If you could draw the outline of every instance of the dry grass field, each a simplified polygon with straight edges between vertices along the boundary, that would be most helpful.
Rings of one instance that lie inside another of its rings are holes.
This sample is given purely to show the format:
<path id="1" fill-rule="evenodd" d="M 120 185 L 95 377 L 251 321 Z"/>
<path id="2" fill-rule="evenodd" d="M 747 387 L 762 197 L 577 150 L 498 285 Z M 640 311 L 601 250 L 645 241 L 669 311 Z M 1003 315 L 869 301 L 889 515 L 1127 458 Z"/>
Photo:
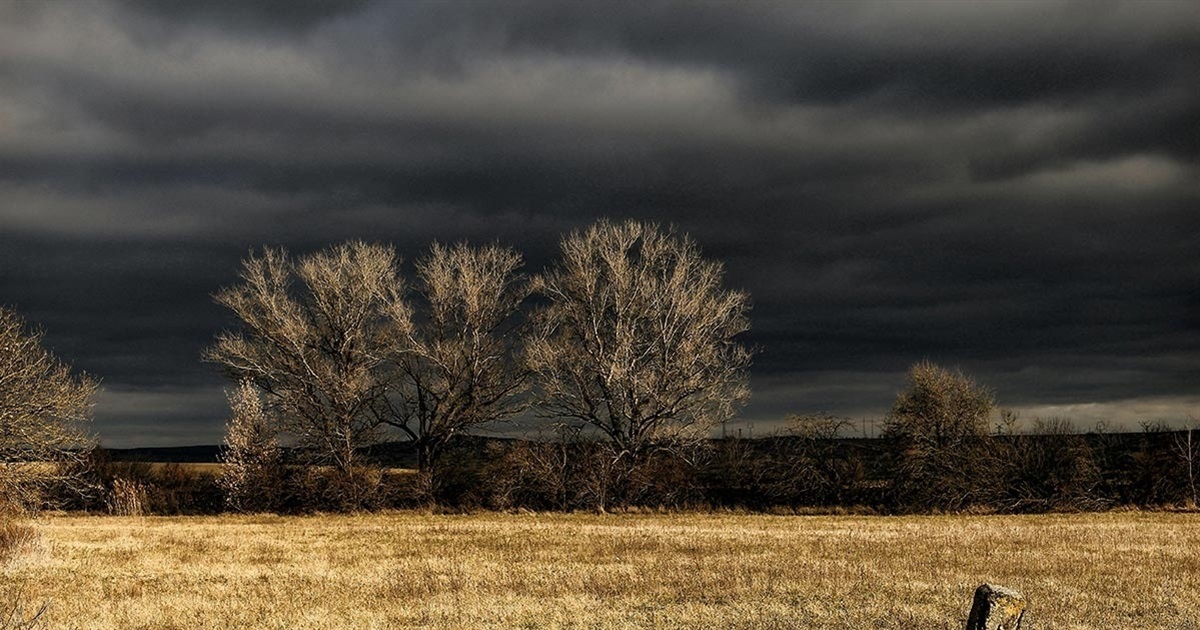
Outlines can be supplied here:
<path id="1" fill-rule="evenodd" d="M 962 628 L 974 586 L 988 580 L 1023 590 L 1031 602 L 1028 629 L 1138 628 L 1197 629 L 1200 616 L 1200 515 L 1135 513 L 1026 516 L 948 516 L 910 517 L 633 514 L 617 515 L 482 514 L 465 516 L 399 513 L 339 516 L 133 517 L 53 516 L 40 519 L 41 550 L 3 569 L 3 587 L 10 593 L 20 586 L 29 605 L 52 599 L 44 628 L 399 628 L 408 627 L 621 628 Z"/>

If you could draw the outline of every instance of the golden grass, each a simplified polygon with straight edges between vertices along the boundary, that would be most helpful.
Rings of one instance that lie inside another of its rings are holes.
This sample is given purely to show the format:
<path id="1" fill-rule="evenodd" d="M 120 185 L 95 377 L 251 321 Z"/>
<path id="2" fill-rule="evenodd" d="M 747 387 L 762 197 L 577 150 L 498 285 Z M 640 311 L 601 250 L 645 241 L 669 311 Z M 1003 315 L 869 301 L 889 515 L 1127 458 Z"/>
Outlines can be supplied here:
<path id="1" fill-rule="evenodd" d="M 1 587 L 21 583 L 32 604 L 52 597 L 47 628 L 391 628 L 406 627 L 627 628 L 962 628 L 974 587 L 987 580 L 1022 590 L 1030 601 L 1029 629 L 1153 628 L 1195 630 L 1200 616 L 1200 515 L 1136 513 L 1024 516 L 937 516 L 927 517 L 700 515 L 555 515 L 485 514 L 464 516 L 399 513 L 340 516 L 109 517 L 53 515 L 39 524 L 50 549 L 38 559 L 4 568 Z"/>
<path id="2" fill-rule="evenodd" d="M 146 462 L 154 472 L 160 472 L 167 467 L 176 466 L 186 471 L 204 475 L 219 476 L 224 468 L 225 464 L 218 462 L 186 462 L 182 463 L 162 462 Z M 386 474 L 403 475 L 416 475 L 419 471 L 413 468 L 391 467 L 380 467 L 380 471 Z"/>
<path id="3" fill-rule="evenodd" d="M 159 471 L 170 466 L 177 466 L 186 471 L 202 474 L 215 476 L 219 475 L 223 469 L 224 464 L 215 462 L 198 462 L 176 463 L 151 462 L 149 464 L 152 470 Z"/>

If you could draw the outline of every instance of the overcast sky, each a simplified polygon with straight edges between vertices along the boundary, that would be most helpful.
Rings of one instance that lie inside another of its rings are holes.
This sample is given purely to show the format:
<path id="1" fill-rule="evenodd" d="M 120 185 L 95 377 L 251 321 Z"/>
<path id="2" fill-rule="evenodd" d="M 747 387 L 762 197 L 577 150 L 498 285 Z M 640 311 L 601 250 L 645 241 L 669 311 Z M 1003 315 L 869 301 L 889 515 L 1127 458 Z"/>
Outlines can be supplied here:
<path id="1" fill-rule="evenodd" d="M 222 378 L 198 357 L 217 331 L 233 324 L 210 295 L 236 279 L 241 257 L 253 246 L 278 243 L 302 253 L 349 237 L 391 242 L 411 261 L 432 240 L 502 241 L 523 250 L 534 272 L 552 257 L 560 234 L 601 217 L 652 219 L 677 225 L 727 266 L 729 283 L 753 295 L 754 396 L 743 417 L 761 430 L 790 412 L 820 411 L 871 418 L 885 413 L 910 363 L 925 358 L 962 368 L 993 388 L 1001 404 L 1025 412 L 1135 428 L 1141 420 L 1181 421 L 1200 409 L 1200 2 L 651 3 L 647 2 L 470 3 L 275 1 L 0 2 L 0 301 L 43 328 L 55 353 L 105 381 L 94 427 L 107 445 L 216 443 L 226 414 Z"/>

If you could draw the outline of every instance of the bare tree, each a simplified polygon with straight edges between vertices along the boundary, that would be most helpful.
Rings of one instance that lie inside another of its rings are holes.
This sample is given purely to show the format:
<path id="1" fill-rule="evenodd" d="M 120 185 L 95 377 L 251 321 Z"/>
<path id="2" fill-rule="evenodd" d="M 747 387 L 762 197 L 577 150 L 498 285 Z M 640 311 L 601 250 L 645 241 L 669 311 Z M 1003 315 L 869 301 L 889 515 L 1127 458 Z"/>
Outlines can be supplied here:
<path id="1" fill-rule="evenodd" d="M 1183 431 L 1175 436 L 1174 443 L 1174 449 L 1177 456 L 1184 468 L 1190 496 L 1190 504 L 1195 507 L 1200 501 L 1196 479 L 1197 469 L 1200 465 L 1200 440 L 1195 435 L 1200 425 L 1195 419 L 1191 419 L 1190 425 L 1185 427 Z"/>
<path id="2" fill-rule="evenodd" d="M 722 264 L 704 259 L 697 244 L 687 236 L 647 223 L 629 221 L 618 224 L 602 221 L 583 231 L 570 234 L 561 242 L 561 260 L 534 283 L 548 303 L 537 315 L 537 327 L 526 352 L 528 363 L 539 378 L 543 394 L 543 410 L 549 415 L 581 421 L 601 432 L 611 445 L 612 464 L 620 464 L 616 481 L 621 484 L 649 451 L 705 434 L 714 424 L 729 418 L 748 396 L 747 371 L 752 353 L 735 339 L 749 328 L 747 294 L 724 288 Z"/>
<path id="3" fill-rule="evenodd" d="M 232 415 L 226 426 L 225 447 L 221 457 L 223 465 L 218 483 L 224 491 L 227 503 L 233 510 L 270 510 L 275 508 L 280 488 L 282 465 L 282 453 L 276 437 L 278 426 L 270 417 L 257 387 L 248 379 L 242 381 L 238 388 L 229 394 Z"/>
<path id="4" fill-rule="evenodd" d="M 0 307 L 0 501 L 5 507 L 19 509 L 34 507 L 41 491 L 49 483 L 80 481 L 76 474 L 82 467 L 76 465 L 86 456 L 85 449 L 94 443 L 85 428 L 91 417 L 93 401 L 99 382 L 86 375 L 75 375 L 69 366 L 52 355 L 42 344 L 43 334 L 31 328 L 13 311 Z"/>
<path id="5" fill-rule="evenodd" d="M 961 372 L 950 372 L 929 361 L 922 361 L 912 366 L 908 373 L 909 387 L 899 394 L 885 421 L 885 437 L 892 439 L 897 448 L 897 485 L 903 501 L 928 507 L 958 509 L 971 500 L 980 480 L 976 478 L 982 440 L 988 433 L 990 416 L 996 405 L 992 393 Z"/>
<path id="6" fill-rule="evenodd" d="M 218 363 L 234 378 L 251 380 L 265 393 L 285 432 L 322 462 L 347 475 L 356 464 L 356 449 L 376 440 L 386 415 L 386 395 L 390 387 L 388 361 L 399 354 L 411 328 L 410 312 L 402 297 L 403 289 L 394 250 L 381 245 L 350 241 L 293 261 L 283 249 L 269 249 L 245 259 L 240 283 L 219 292 L 215 299 L 242 320 L 242 331 L 221 333 L 205 355 L 208 360 Z"/>
<path id="7" fill-rule="evenodd" d="M 527 372 L 515 359 L 521 324 L 518 312 L 530 289 L 519 270 L 524 261 L 515 250 L 497 245 L 473 247 L 461 243 L 451 247 L 434 244 L 429 254 L 417 263 L 417 287 L 425 315 L 410 331 L 407 345 L 396 357 L 399 392 L 389 422 L 406 433 L 417 447 L 420 470 L 432 484 L 435 464 L 444 447 L 454 436 L 473 428 L 508 417 L 524 409 Z"/>

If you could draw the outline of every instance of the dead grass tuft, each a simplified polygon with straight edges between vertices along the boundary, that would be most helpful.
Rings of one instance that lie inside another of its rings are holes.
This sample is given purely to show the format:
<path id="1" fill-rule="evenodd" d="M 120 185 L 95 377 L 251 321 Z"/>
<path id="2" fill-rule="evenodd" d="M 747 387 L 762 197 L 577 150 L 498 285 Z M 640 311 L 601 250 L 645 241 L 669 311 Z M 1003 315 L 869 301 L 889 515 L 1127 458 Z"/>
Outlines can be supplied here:
<path id="1" fill-rule="evenodd" d="M 0 518 L 0 565 L 8 565 L 21 558 L 33 555 L 41 551 L 41 536 L 34 527 L 14 521 Z"/>
<path id="2" fill-rule="evenodd" d="M 107 497 L 107 506 L 110 513 L 123 516 L 138 516 L 144 513 L 147 500 L 147 492 L 145 486 L 138 481 L 117 476 L 113 481 Z"/>

